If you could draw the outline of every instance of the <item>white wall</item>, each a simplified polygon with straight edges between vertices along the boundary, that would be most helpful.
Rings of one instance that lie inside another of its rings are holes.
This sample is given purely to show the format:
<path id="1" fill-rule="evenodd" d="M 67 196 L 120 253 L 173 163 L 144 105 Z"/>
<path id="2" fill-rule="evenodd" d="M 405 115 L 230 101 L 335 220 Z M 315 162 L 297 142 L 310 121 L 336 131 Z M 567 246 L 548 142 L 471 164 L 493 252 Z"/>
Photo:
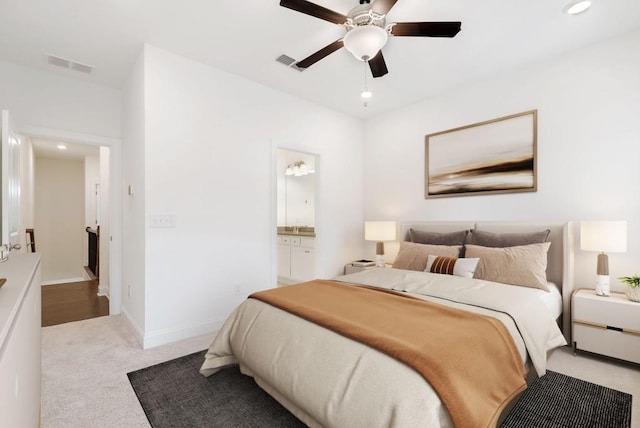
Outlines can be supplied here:
<path id="1" fill-rule="evenodd" d="M 97 227 L 97 209 L 96 184 L 100 184 L 100 160 L 99 156 L 86 156 L 84 160 L 85 199 L 85 226 L 89 226 L 93 228 Z"/>
<path id="2" fill-rule="evenodd" d="M 281 147 L 318 154 L 317 202 L 319 216 L 316 220 L 319 276 L 327 277 L 339 274 L 345 262 L 361 256 L 361 237 L 357 232 L 362 220 L 362 125 L 360 121 L 278 92 L 238 77 L 147 45 L 144 56 L 144 77 L 137 63 L 125 93 L 125 121 L 132 129 L 125 128 L 123 174 L 125 187 L 128 179 L 147 190 L 125 199 L 123 235 L 139 239 L 146 236 L 146 245 L 123 257 L 124 284 L 133 277 L 133 271 L 144 266 L 145 306 L 130 299 L 126 306 L 128 314 L 145 312 L 144 346 L 152 346 L 186 336 L 215 330 L 237 304 L 250 292 L 274 286 L 276 279 L 276 186 L 275 182 L 276 148 Z M 141 213 L 126 207 L 126 201 L 137 200 L 146 196 L 145 215 L 174 214 L 177 220 L 177 228 L 153 229 L 139 222 Z M 132 154 L 131 143 L 138 144 L 145 140 L 144 151 L 138 146 Z M 144 86 L 144 109 L 140 108 L 140 90 Z M 139 262 L 141 256 L 146 257 L 144 265 Z"/>
<path id="3" fill-rule="evenodd" d="M 86 249 L 83 245 L 85 232 L 84 217 L 84 160 L 72 160 L 36 157 L 35 162 L 35 225 L 38 253 L 41 253 L 42 277 L 43 283 L 55 283 L 82 280 L 84 276 L 83 262 Z"/>
<path id="4" fill-rule="evenodd" d="M 110 160 L 111 150 L 107 147 L 100 147 L 99 157 L 100 205 L 99 209 L 100 219 L 100 236 L 99 249 L 100 259 L 99 282 L 99 294 L 110 296 L 110 267 L 111 263 L 110 256 L 110 249 L 111 223 L 110 214 Z"/>
<path id="5" fill-rule="evenodd" d="M 628 221 L 629 248 L 627 254 L 609 254 L 612 284 L 616 277 L 638 272 L 640 255 L 640 201 L 638 190 L 640 182 L 640 60 L 640 33 L 636 32 L 481 82 L 458 89 L 367 121 L 364 156 L 365 172 L 365 218 L 402 220 L 512 220 L 571 221 L 607 219 Z M 538 192 L 490 196 L 473 196 L 424 200 L 424 135 L 431 133 L 524 111 L 538 108 Z M 576 281 L 578 287 L 593 287 L 597 254 L 578 251 L 576 255 Z"/>
<path id="6" fill-rule="evenodd" d="M 113 189 L 112 194 L 121 199 L 122 213 L 122 251 L 121 270 L 122 274 L 121 299 L 122 311 L 131 322 L 140 341 L 142 342 L 145 330 L 145 278 L 146 262 L 145 181 L 146 162 L 145 157 L 145 95 L 144 56 L 140 55 L 124 86 L 122 144 L 122 169 L 121 173 L 122 181 L 120 189 Z M 130 185 L 133 194 L 127 193 Z"/>
<path id="7" fill-rule="evenodd" d="M 21 178 L 20 179 L 20 203 L 21 201 L 20 213 L 22 218 L 21 223 L 24 228 L 34 228 L 34 178 L 35 158 L 32 144 L 30 138 L 25 136 L 21 136 L 20 169 Z M 25 237 L 21 243 L 23 247 L 22 252 L 27 252 L 31 250 L 26 247 L 27 241 L 26 234 L 21 234 Z"/>
<path id="8" fill-rule="evenodd" d="M 122 95 L 121 91 L 22 66 L 0 61 L 0 108 L 10 110 L 16 132 L 23 133 L 26 128 L 39 127 L 70 131 L 104 137 L 119 138 L 121 131 L 121 111 Z"/>

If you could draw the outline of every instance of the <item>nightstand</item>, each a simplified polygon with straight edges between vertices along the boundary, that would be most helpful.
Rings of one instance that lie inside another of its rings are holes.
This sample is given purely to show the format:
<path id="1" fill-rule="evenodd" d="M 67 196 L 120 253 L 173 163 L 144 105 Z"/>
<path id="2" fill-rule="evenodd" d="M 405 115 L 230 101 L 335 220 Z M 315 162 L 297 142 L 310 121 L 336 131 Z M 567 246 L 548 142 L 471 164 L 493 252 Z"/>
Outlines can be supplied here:
<path id="1" fill-rule="evenodd" d="M 629 301 L 623 293 L 613 293 L 608 297 L 597 296 L 593 290 L 587 289 L 580 289 L 572 296 L 572 314 L 573 348 L 592 352 L 640 364 L 640 303 Z"/>
<path id="2" fill-rule="evenodd" d="M 364 270 L 375 269 L 376 267 L 375 265 L 369 266 L 358 266 L 354 265 L 351 263 L 347 263 L 344 267 L 344 275 L 360 272 Z M 393 265 L 389 264 L 385 264 L 385 268 L 389 268 Z"/>

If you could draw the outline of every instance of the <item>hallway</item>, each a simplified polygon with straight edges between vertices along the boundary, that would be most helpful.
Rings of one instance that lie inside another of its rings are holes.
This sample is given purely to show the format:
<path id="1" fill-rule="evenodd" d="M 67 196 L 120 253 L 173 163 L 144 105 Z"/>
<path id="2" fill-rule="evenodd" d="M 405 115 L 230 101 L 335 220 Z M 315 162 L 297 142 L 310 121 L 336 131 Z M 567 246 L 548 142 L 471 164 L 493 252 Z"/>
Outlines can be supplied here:
<path id="1" fill-rule="evenodd" d="M 97 296 L 98 284 L 97 280 L 85 281 L 45 286 L 42 287 L 42 327 L 50 326 L 75 321 L 109 315 L 109 301 L 107 296 Z"/>

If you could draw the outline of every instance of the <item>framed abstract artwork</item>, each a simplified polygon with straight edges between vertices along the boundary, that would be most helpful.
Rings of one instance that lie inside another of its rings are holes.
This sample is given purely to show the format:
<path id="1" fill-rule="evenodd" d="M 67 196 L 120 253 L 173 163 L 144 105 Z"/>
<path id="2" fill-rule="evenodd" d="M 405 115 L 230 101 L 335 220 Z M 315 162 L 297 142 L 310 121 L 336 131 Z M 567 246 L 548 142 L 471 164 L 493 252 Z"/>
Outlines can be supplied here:
<path id="1" fill-rule="evenodd" d="M 523 192 L 536 192 L 537 185 L 537 110 L 524 112 L 457 128 L 426 135 L 425 140 L 425 198 L 433 198 Z"/>

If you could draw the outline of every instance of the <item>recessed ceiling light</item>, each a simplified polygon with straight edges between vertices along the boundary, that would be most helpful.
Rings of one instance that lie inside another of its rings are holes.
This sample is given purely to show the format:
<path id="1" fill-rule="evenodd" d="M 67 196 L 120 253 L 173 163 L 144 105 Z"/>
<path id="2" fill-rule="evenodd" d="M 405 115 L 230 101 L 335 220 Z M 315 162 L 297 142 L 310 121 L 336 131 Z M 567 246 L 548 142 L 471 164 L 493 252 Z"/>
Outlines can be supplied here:
<path id="1" fill-rule="evenodd" d="M 60 150 L 66 150 L 67 148 L 67 146 L 63 144 L 58 144 L 56 147 Z"/>
<path id="2" fill-rule="evenodd" d="M 570 15 L 576 15 L 585 12 L 591 5 L 591 0 L 571 0 L 564 8 L 564 12 Z"/>

